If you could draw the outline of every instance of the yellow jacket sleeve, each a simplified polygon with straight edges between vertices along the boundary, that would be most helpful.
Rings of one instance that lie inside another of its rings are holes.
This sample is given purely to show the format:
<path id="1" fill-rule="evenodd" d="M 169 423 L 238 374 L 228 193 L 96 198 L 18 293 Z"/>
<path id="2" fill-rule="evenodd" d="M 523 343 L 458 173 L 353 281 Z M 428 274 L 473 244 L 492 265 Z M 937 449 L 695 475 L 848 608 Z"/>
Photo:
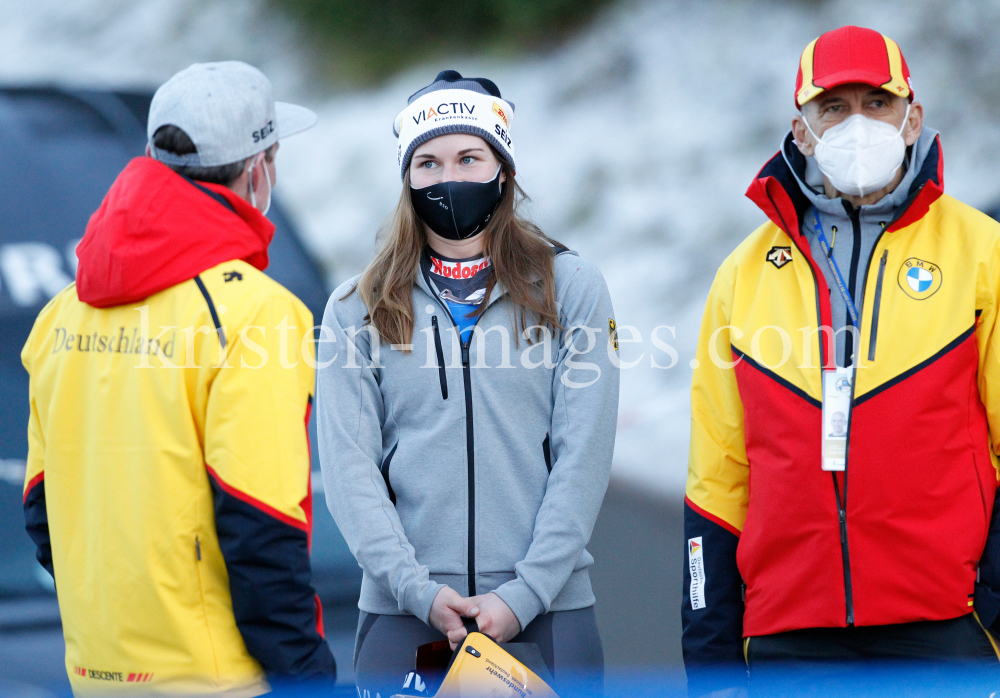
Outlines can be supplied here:
<path id="1" fill-rule="evenodd" d="M 733 333 L 741 333 L 740 329 L 729 326 L 735 270 L 728 261 L 719 271 L 713 283 L 706 306 L 697 349 L 698 366 L 693 372 L 691 405 L 692 411 L 692 426 L 686 496 L 690 504 L 719 519 L 736 531 L 742 530 L 747 511 L 749 471 L 744 438 L 743 407 L 739 394 L 733 367 L 732 344 Z"/>
<path id="2" fill-rule="evenodd" d="M 730 675 L 742 659 L 743 601 L 742 581 L 736 561 L 739 534 L 745 520 L 748 500 L 748 464 L 744 443 L 743 408 L 737 388 L 730 342 L 739 330 L 730 326 L 733 270 L 729 260 L 720 268 L 709 294 L 700 334 L 692 386 L 692 430 L 684 514 L 687 564 L 683 567 L 682 644 L 688 679 L 692 684 L 733 685 L 739 682 Z"/>
<path id="3" fill-rule="evenodd" d="M 212 477 L 253 505 L 290 525 L 307 530 L 310 516 L 303 504 L 310 496 L 310 455 L 306 425 L 314 380 L 314 362 L 310 342 L 306 341 L 312 325 L 311 313 L 286 299 L 273 297 L 261 304 L 240 327 L 227 328 L 226 364 L 219 369 L 210 386 L 205 425 L 205 458 Z"/>

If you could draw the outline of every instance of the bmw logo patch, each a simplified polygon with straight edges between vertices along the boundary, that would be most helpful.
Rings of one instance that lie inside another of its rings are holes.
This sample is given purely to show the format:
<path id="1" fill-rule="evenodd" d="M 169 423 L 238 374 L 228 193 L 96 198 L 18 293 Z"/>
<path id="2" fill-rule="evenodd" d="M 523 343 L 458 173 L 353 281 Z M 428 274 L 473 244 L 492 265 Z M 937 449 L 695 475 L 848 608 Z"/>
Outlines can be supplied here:
<path id="1" fill-rule="evenodd" d="M 940 267 L 933 263 L 916 258 L 909 258 L 904 262 L 899 271 L 898 278 L 898 283 L 901 289 L 910 297 L 916 300 L 924 300 L 935 294 L 942 284 L 942 273 Z"/>

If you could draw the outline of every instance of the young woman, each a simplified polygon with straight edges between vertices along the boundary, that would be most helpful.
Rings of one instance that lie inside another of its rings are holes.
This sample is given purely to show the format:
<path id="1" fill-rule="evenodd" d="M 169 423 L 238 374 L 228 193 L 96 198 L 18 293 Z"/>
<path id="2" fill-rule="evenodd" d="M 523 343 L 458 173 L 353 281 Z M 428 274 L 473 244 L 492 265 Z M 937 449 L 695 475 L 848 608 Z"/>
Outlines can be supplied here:
<path id="1" fill-rule="evenodd" d="M 454 648 L 466 635 L 463 616 L 500 642 L 534 642 L 558 686 L 568 678 L 603 681 L 603 655 L 588 572 L 594 558 L 585 549 L 607 487 L 614 444 L 619 385 L 613 312 L 606 284 L 595 266 L 552 241 L 516 212 L 523 194 L 516 183 L 510 127 L 514 109 L 490 80 L 444 71 L 428 86 L 414 94 L 395 122 L 403 189 L 394 214 L 384 230 L 377 255 L 364 272 L 335 291 L 324 314 L 318 392 L 320 454 L 329 508 L 364 572 L 354 662 L 360 695 L 399 693 L 419 645 L 448 638 Z"/>

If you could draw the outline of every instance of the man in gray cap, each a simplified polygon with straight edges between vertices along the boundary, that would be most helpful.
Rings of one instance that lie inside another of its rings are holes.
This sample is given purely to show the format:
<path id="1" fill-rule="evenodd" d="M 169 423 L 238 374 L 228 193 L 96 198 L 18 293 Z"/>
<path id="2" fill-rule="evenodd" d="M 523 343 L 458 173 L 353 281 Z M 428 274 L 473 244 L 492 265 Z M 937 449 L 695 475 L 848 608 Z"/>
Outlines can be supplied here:
<path id="1" fill-rule="evenodd" d="M 272 677 L 336 677 L 335 661 L 323 637 L 321 607 L 312 588 L 309 555 L 312 514 L 307 424 L 314 382 L 310 312 L 295 296 L 263 274 L 274 227 L 265 217 L 276 176 L 274 158 L 279 139 L 313 126 L 317 116 L 305 108 L 274 102 L 270 82 L 257 69 L 239 62 L 196 64 L 172 77 L 154 95 L 149 116 L 147 157 L 135 158 L 120 175 L 93 216 L 79 247 L 78 281 L 59 294 L 40 314 L 21 356 L 31 378 L 28 469 L 24 501 L 27 530 L 38 547 L 38 559 L 57 581 L 71 683 L 76 694 L 110 692 L 112 683 L 133 684 L 136 692 L 260 694 Z"/>

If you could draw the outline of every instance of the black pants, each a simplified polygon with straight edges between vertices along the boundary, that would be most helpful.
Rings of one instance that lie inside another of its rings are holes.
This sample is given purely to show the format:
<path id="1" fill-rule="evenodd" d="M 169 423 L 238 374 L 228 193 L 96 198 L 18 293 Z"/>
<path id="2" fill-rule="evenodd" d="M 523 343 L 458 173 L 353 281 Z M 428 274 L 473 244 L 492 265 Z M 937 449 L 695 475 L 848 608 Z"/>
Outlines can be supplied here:
<path id="1" fill-rule="evenodd" d="M 603 696 L 604 655 L 594 610 L 592 606 L 584 609 L 546 613 L 537 617 L 511 642 L 535 643 L 554 681 L 553 689 L 563 698 L 577 694 L 592 696 Z M 354 657 L 356 682 L 360 698 L 385 698 L 401 692 L 406 675 L 414 670 L 416 649 L 421 645 L 446 639 L 440 631 L 409 615 L 381 615 L 360 612 Z"/>
<path id="2" fill-rule="evenodd" d="M 940 695 L 959 690 L 961 695 L 981 695 L 986 698 L 994 691 L 1000 690 L 1000 658 L 993 639 L 972 613 L 952 620 L 918 622 L 883 626 L 805 629 L 765 636 L 751 637 L 744 641 L 751 691 L 752 696 L 802 695 L 849 696 Z"/>

